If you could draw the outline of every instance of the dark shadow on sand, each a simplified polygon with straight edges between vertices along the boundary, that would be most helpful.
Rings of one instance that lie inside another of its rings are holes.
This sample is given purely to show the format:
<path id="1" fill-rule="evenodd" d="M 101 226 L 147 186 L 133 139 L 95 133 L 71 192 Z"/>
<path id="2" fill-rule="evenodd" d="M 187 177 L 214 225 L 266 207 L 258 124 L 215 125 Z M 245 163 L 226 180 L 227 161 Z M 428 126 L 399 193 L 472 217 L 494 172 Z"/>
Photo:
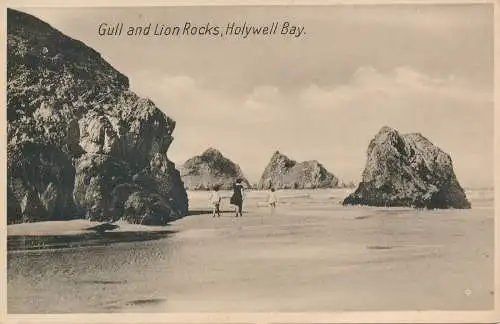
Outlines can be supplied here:
<path id="1" fill-rule="evenodd" d="M 36 236 L 12 235 L 7 237 L 7 251 L 13 251 L 39 250 L 48 249 L 76 248 L 78 247 L 110 245 L 114 243 L 127 242 L 148 241 L 161 239 L 176 232 L 171 230 L 164 230 L 160 231 L 125 231 L 119 232 L 87 233 L 72 235 L 54 235 Z"/>
<path id="2" fill-rule="evenodd" d="M 187 216 L 208 215 L 212 215 L 212 213 L 213 211 L 209 209 L 200 209 L 198 210 L 191 210 L 189 211 Z M 233 214 L 236 212 L 233 210 L 221 210 L 220 213 L 223 214 Z M 243 211 L 243 214 L 245 214 L 245 211 Z"/>
<path id="3" fill-rule="evenodd" d="M 360 220 L 372 218 L 374 216 L 368 215 L 364 215 L 362 216 L 358 216 L 353 219 L 357 220 Z"/>
<path id="4" fill-rule="evenodd" d="M 74 282 L 78 284 L 88 284 L 105 285 L 124 284 L 128 282 L 125 280 L 78 280 Z"/>
<path id="5" fill-rule="evenodd" d="M 164 298 L 152 298 L 150 299 L 140 299 L 131 301 L 127 303 L 129 305 L 138 306 L 152 304 L 158 304 L 166 301 L 166 299 Z"/>
<path id="6" fill-rule="evenodd" d="M 367 249 L 376 250 L 387 250 L 395 248 L 394 246 L 380 246 L 377 245 L 373 246 L 367 246 Z"/>

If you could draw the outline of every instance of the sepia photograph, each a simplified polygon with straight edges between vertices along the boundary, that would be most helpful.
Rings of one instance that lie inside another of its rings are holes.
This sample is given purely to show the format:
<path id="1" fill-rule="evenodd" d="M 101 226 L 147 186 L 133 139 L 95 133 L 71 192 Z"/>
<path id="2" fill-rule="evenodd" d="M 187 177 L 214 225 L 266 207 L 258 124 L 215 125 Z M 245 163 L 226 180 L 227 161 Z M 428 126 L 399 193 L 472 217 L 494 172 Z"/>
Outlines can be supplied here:
<path id="1" fill-rule="evenodd" d="M 7 314 L 210 313 L 305 313 L 399 311 L 491 311 L 495 310 L 494 164 L 494 7 L 492 3 L 468 4 L 429 4 L 256 6 L 6 7 L 6 261 Z"/>

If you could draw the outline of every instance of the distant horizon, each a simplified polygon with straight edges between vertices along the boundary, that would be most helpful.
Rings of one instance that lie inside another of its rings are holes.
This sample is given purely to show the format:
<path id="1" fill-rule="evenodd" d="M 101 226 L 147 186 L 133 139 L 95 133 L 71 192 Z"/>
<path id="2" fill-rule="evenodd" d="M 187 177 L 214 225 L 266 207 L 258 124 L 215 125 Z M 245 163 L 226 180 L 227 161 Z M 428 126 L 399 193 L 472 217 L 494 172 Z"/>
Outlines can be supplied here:
<path id="1" fill-rule="evenodd" d="M 131 91 L 150 99 L 168 116 L 177 122 L 168 156 L 178 166 L 212 146 L 239 166 L 250 183 L 257 183 L 273 153 L 278 150 L 297 162 L 316 160 L 343 182 L 359 183 L 366 161 L 366 150 L 370 141 L 382 126 L 389 126 L 401 133 L 419 132 L 452 157 L 454 172 L 463 188 L 493 188 L 493 7 L 488 4 L 466 5 L 415 5 L 302 7 L 298 10 L 292 7 L 245 7 L 65 8 L 23 8 L 15 9 L 34 15 L 68 36 L 83 42 L 97 51 L 116 69 L 129 78 Z M 224 24 L 228 21 L 244 21 L 257 24 L 286 19 L 304 26 L 307 33 L 303 38 L 209 40 L 201 38 L 177 39 L 105 38 L 96 34 L 99 23 L 123 21 L 128 23 L 161 22 L 178 23 L 188 19 L 199 24 L 206 22 Z"/>

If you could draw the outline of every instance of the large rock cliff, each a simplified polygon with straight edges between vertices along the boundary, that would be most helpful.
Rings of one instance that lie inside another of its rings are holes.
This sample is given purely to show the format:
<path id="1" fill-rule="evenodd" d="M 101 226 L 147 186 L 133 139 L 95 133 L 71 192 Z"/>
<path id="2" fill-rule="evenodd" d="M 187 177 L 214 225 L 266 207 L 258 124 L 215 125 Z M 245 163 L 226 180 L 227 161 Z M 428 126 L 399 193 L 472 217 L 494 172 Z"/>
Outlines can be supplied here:
<path id="1" fill-rule="evenodd" d="M 470 208 L 470 204 L 454 173 L 451 157 L 420 134 L 400 134 L 394 129 L 384 126 L 370 142 L 367 152 L 367 160 L 361 182 L 355 191 L 344 200 L 343 204 L 382 206 L 400 206 L 422 208 Z"/>
<path id="2" fill-rule="evenodd" d="M 326 170 L 319 162 L 315 160 L 300 162 L 294 161 L 278 151 L 276 151 L 273 155 L 269 163 L 265 169 L 258 184 L 258 189 L 268 189 L 272 187 L 276 189 L 305 189 L 328 188 L 333 188 L 338 186 L 339 182 L 338 178 Z"/>
<path id="3" fill-rule="evenodd" d="M 227 190 L 231 189 L 238 178 L 242 180 L 245 187 L 251 187 L 248 181 L 245 177 L 240 167 L 229 159 L 223 156 L 220 151 L 213 148 L 209 148 L 200 155 L 194 157 L 188 160 L 179 168 L 182 180 L 186 188 L 190 190 L 210 190 L 213 186 L 217 186 L 223 190 Z"/>
<path id="4" fill-rule="evenodd" d="M 66 36 L 35 17 L 9 9 L 7 15 L 7 97 L 8 143 L 8 222 L 55 220 L 84 217 L 94 220 L 114 220 L 122 218 L 134 223 L 149 224 L 162 224 L 186 214 L 188 206 L 187 197 L 175 165 L 167 159 L 167 151 L 173 139 L 174 121 L 157 108 L 151 100 L 142 98 L 130 91 L 128 78 L 116 70 L 94 50 L 83 43 Z"/>

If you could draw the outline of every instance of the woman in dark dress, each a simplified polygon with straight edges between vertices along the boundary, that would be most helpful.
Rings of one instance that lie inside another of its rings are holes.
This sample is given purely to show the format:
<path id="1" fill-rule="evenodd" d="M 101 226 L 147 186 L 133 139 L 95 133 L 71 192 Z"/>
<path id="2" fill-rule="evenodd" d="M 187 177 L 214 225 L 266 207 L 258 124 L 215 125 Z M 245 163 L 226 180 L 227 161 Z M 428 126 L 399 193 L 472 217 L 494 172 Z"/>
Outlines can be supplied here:
<path id="1" fill-rule="evenodd" d="M 242 181 L 241 179 L 237 179 L 236 182 L 233 187 L 233 193 L 230 199 L 230 204 L 234 205 L 236 208 L 236 216 L 234 217 L 238 217 L 238 216 L 242 217 L 242 207 L 244 196 L 244 190 L 243 186 Z"/>

